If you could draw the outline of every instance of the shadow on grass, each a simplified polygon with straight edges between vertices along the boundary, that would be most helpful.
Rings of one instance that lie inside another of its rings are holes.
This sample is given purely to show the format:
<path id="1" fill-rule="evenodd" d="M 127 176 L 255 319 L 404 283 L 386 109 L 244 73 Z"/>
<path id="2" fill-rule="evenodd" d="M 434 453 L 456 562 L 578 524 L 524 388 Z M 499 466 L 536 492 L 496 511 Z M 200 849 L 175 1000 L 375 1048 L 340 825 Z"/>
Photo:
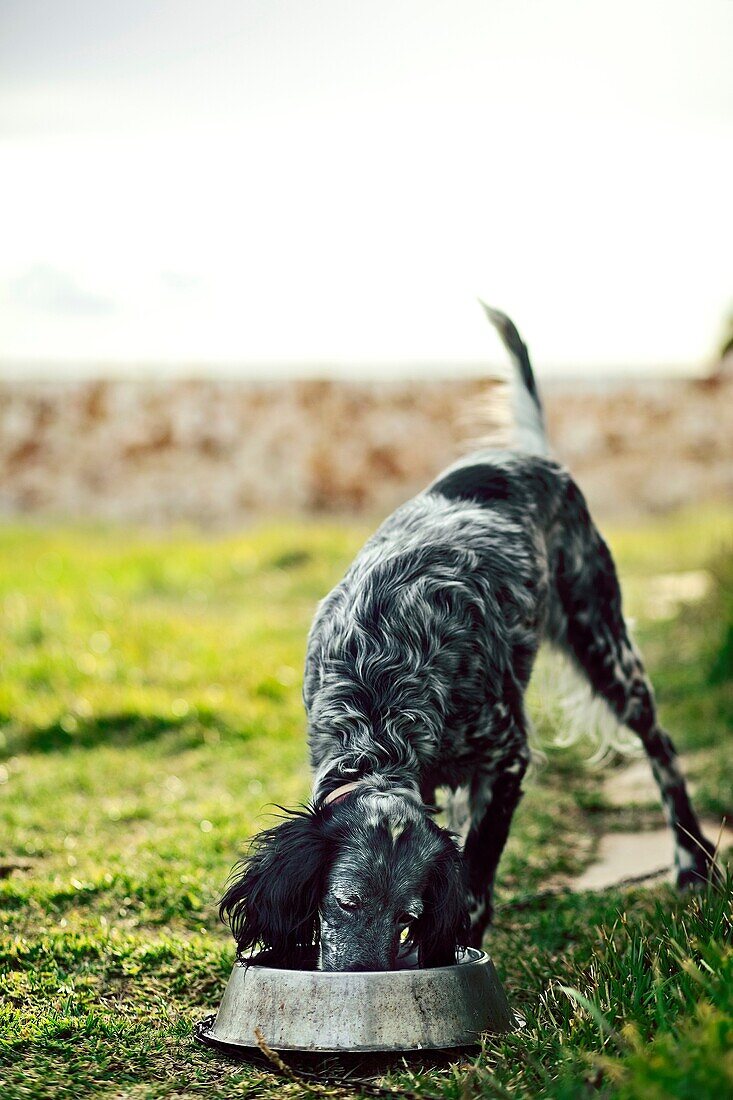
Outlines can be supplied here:
<path id="1" fill-rule="evenodd" d="M 200 744 L 213 736 L 216 740 L 235 735 L 215 712 L 203 712 L 199 709 L 195 715 L 171 716 L 124 711 L 87 717 L 65 715 L 49 725 L 34 727 L 22 726 L 10 721 L 5 729 L 5 742 L 3 755 L 8 756 L 17 753 L 42 753 L 61 752 L 76 748 L 95 748 L 101 745 L 128 746 L 173 737 L 175 750 Z"/>
<path id="2" fill-rule="evenodd" d="M 208 1031 L 214 1020 L 214 1015 L 196 1019 L 193 1028 L 193 1038 L 217 1059 L 276 1073 L 280 1070 L 283 1081 L 288 1080 L 281 1067 L 285 1065 L 290 1073 L 306 1087 L 311 1081 L 319 1088 L 329 1084 L 344 1087 L 352 1086 L 357 1092 L 361 1084 L 374 1085 L 377 1079 L 388 1073 L 410 1070 L 424 1074 L 434 1070 L 445 1069 L 460 1058 L 464 1059 L 480 1054 L 480 1045 L 449 1048 L 400 1051 L 327 1053 L 289 1050 L 277 1054 L 275 1062 L 257 1047 L 241 1047 L 211 1040 Z M 400 1091 L 396 1090 L 394 1094 L 398 1098 Z"/>

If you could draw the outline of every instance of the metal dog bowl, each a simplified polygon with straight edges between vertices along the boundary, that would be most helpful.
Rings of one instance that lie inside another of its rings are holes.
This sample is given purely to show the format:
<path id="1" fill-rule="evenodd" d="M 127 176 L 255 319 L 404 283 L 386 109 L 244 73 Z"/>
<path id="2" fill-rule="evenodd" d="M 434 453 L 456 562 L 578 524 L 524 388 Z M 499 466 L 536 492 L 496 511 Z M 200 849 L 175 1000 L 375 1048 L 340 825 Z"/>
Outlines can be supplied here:
<path id="1" fill-rule="evenodd" d="M 516 1025 L 490 957 L 471 947 L 460 955 L 455 966 L 427 969 L 408 968 L 386 972 L 325 972 L 308 969 L 286 969 L 239 961 L 235 964 L 216 1017 L 209 1016 L 196 1027 L 196 1035 L 202 1042 L 225 1049 L 257 1047 L 255 1028 L 260 1030 L 269 1047 L 279 1050 L 330 1052 L 402 1051 L 474 1046 L 484 1031 L 504 1032 Z"/>

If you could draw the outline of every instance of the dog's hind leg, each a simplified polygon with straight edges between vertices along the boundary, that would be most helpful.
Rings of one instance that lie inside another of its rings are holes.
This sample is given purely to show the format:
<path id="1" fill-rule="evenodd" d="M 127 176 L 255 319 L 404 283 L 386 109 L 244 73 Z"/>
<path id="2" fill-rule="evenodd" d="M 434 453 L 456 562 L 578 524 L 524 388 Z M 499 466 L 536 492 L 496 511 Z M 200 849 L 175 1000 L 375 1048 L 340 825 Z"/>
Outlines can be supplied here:
<path id="1" fill-rule="evenodd" d="M 670 736 L 659 725 L 653 691 L 639 654 L 629 637 L 622 611 L 622 600 L 615 567 L 610 552 L 591 520 L 581 494 L 571 483 L 565 525 L 554 551 L 554 596 L 550 627 L 552 639 L 565 650 L 588 679 L 594 692 L 605 700 L 618 721 L 639 736 L 649 759 L 669 824 L 674 835 L 678 886 L 684 887 L 705 881 L 715 871 L 713 846 L 704 838 L 690 799 Z"/>

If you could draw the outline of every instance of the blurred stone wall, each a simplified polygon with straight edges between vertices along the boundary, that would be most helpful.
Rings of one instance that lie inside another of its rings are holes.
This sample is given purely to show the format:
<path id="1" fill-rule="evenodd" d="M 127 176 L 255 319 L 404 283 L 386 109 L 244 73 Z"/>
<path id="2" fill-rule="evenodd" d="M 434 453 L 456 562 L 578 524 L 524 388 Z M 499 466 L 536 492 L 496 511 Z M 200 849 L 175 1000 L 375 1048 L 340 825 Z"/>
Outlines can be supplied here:
<path id="1" fill-rule="evenodd" d="M 209 525 L 237 525 L 259 515 L 347 512 L 379 516 L 422 487 L 489 425 L 497 426 L 504 388 L 475 380 L 399 382 L 194 380 L 136 381 L 0 381 L 0 514 L 132 521 L 159 524 L 187 521 Z M 575 472 L 593 507 L 601 514 L 654 512 L 693 502 L 733 498 L 733 377 L 723 372 L 705 381 L 660 380 L 635 383 L 545 383 L 544 390 L 551 434 L 558 455 Z"/>

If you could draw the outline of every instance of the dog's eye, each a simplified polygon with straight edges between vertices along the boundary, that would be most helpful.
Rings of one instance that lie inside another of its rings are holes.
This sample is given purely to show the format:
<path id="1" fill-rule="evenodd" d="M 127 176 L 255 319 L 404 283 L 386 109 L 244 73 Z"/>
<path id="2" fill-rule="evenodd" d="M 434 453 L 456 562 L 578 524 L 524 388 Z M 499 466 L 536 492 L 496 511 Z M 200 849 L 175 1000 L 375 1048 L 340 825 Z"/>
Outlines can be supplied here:
<path id="1" fill-rule="evenodd" d="M 335 896 L 338 904 L 340 908 L 348 912 L 356 912 L 361 906 L 361 900 L 357 895 L 341 896 Z"/>
<path id="2" fill-rule="evenodd" d="M 397 922 L 400 929 L 405 929 L 417 919 L 417 914 L 406 911 L 400 914 Z"/>

